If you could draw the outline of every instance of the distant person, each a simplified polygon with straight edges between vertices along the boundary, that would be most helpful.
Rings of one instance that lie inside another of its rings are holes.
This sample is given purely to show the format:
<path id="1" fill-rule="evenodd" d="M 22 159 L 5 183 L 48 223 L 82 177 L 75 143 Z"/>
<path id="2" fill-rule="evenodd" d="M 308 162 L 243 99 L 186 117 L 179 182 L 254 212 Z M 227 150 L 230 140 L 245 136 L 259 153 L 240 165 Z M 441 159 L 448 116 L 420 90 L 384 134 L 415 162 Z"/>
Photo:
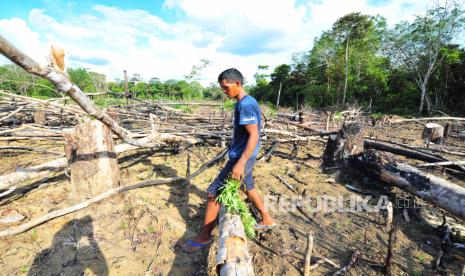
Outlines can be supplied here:
<path id="1" fill-rule="evenodd" d="M 208 245 L 212 240 L 211 234 L 216 222 L 220 207 L 216 200 L 219 188 L 223 186 L 225 179 L 229 176 L 235 179 L 242 180 L 245 185 L 246 194 L 249 199 L 259 211 L 263 220 L 256 225 L 257 229 L 272 229 L 276 224 L 264 207 L 263 203 L 254 187 L 254 181 L 252 176 L 252 172 L 260 146 L 261 112 L 257 102 L 252 96 L 247 95 L 243 87 L 243 75 L 236 68 L 231 68 L 221 73 L 218 78 L 218 82 L 223 91 L 227 96 L 236 100 L 234 113 L 233 136 L 229 152 L 229 159 L 214 181 L 207 190 L 208 194 L 208 200 L 205 215 L 204 224 L 202 229 L 195 239 L 187 241 L 181 248 L 187 252 L 194 252 Z"/>

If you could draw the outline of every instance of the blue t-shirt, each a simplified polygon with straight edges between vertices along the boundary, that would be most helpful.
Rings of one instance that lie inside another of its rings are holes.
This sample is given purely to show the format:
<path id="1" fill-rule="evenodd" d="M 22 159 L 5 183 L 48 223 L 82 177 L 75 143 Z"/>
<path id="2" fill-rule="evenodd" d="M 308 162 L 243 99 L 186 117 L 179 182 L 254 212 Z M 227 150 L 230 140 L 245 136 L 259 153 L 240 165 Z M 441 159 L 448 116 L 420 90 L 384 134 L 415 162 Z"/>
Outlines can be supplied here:
<path id="1" fill-rule="evenodd" d="M 256 157 L 258 153 L 260 145 L 261 117 L 261 112 L 259 106 L 257 102 L 252 96 L 246 95 L 240 100 L 235 104 L 234 119 L 234 125 L 233 136 L 231 146 L 229 150 L 229 159 L 236 159 L 240 158 L 242 154 L 246 147 L 249 136 L 245 127 L 245 125 L 254 124 L 258 124 L 259 138 L 256 148 L 250 157 Z"/>

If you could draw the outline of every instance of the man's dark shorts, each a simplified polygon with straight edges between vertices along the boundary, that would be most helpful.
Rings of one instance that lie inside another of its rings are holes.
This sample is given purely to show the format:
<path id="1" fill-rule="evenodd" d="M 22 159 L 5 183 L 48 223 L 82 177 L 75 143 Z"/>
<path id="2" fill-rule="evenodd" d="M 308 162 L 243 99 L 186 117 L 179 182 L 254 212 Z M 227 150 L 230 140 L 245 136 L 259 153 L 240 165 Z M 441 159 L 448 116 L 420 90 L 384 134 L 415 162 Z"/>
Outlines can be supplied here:
<path id="1" fill-rule="evenodd" d="M 208 188 L 207 191 L 209 195 L 218 196 L 218 189 L 224 185 L 224 181 L 228 178 L 234 166 L 239 159 L 229 159 L 228 161 L 219 174 L 216 178 Z M 251 157 L 246 163 L 244 170 L 244 176 L 242 181 L 245 185 L 245 189 L 248 191 L 254 188 L 254 181 L 252 175 L 252 171 L 257 157 Z M 244 185 L 241 185 L 241 189 L 244 190 Z"/>

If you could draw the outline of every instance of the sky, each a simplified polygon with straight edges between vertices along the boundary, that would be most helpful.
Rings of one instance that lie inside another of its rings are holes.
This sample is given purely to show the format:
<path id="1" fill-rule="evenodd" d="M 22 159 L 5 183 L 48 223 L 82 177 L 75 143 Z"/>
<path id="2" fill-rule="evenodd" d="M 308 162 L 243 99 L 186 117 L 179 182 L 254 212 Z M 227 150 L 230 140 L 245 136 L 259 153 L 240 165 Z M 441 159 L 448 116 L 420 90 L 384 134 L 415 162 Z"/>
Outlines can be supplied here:
<path id="1" fill-rule="evenodd" d="M 430 0 L 226 0 L 136 0 L 126 1 L 88 0 L 70 1 L 48 0 L 1 0 L 0 5 L 0 34 L 41 64 L 46 65 L 50 44 L 65 49 L 67 67 L 82 67 L 106 75 L 108 80 L 123 78 L 123 69 L 130 75 L 138 72 L 146 81 L 155 76 L 163 81 L 170 79 L 181 79 L 190 72 L 193 65 L 200 65 L 203 58 L 211 62 L 201 73 L 199 80 L 204 86 L 215 82 L 219 73 L 228 68 L 235 67 L 243 73 L 248 83 L 252 83 L 258 65 L 269 65 L 271 71 L 275 66 L 285 63 L 290 63 L 293 55 L 309 51 L 314 41 L 324 30 L 328 30 L 339 17 L 351 12 L 360 12 L 371 15 L 383 15 L 391 26 L 403 20 L 412 20 L 415 15 L 423 14 L 430 4 Z M 9 63 L 4 57 L 0 57 L 0 64 Z"/>

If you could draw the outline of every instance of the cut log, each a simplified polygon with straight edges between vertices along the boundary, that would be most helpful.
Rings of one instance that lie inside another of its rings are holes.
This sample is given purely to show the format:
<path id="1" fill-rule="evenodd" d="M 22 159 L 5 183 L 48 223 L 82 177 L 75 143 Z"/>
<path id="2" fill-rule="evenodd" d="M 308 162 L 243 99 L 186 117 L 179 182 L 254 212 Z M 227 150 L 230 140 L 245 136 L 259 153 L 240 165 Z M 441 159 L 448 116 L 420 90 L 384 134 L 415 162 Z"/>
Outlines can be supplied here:
<path id="1" fill-rule="evenodd" d="M 436 123 L 427 123 L 424 128 L 422 133 L 422 137 L 426 142 L 441 143 L 443 139 L 444 135 L 444 127 Z"/>
<path id="2" fill-rule="evenodd" d="M 425 152 L 418 149 L 404 148 L 397 147 L 383 143 L 373 141 L 369 140 L 365 140 L 364 144 L 366 148 L 367 147 L 400 155 L 419 160 L 427 162 L 437 163 L 438 162 L 448 162 L 448 160 L 437 155 Z M 460 165 L 448 165 L 448 167 L 465 172 L 465 169 Z M 403 145 L 400 146 L 404 147 Z"/>
<path id="3" fill-rule="evenodd" d="M 427 163 L 423 164 L 419 164 L 416 166 L 421 167 L 427 167 L 440 166 L 457 165 L 465 165 L 465 161 L 447 161 L 445 162 Z"/>
<path id="4" fill-rule="evenodd" d="M 71 181 L 72 185 L 70 197 L 76 200 L 81 200 L 92 197 L 96 195 L 119 186 L 120 180 L 120 174 L 118 164 L 111 137 L 110 129 L 98 120 L 93 120 L 88 122 L 77 125 L 74 129 L 63 131 L 63 135 L 65 142 L 65 151 L 68 162 L 71 169 Z"/>
<path id="5" fill-rule="evenodd" d="M 366 150 L 364 154 L 351 160 L 352 165 L 358 168 L 362 171 L 370 174 L 389 184 L 396 186 L 407 191 L 436 206 L 444 209 L 460 218 L 465 219 L 465 188 L 433 175 L 427 174 L 409 165 L 397 161 L 394 156 L 388 153 L 376 153 L 370 150 Z"/>
<path id="6" fill-rule="evenodd" d="M 457 117 L 429 117 L 427 118 L 406 119 L 397 119 L 391 120 L 391 123 L 413 122 L 420 121 L 445 121 L 465 121 L 465 118 Z"/>
<path id="7" fill-rule="evenodd" d="M 220 212 L 219 227 L 219 246 L 216 259 L 216 265 L 220 275 L 225 276 L 234 275 L 254 275 L 251 257 L 249 253 L 247 241 L 240 215 L 227 213 L 223 206 Z"/>

